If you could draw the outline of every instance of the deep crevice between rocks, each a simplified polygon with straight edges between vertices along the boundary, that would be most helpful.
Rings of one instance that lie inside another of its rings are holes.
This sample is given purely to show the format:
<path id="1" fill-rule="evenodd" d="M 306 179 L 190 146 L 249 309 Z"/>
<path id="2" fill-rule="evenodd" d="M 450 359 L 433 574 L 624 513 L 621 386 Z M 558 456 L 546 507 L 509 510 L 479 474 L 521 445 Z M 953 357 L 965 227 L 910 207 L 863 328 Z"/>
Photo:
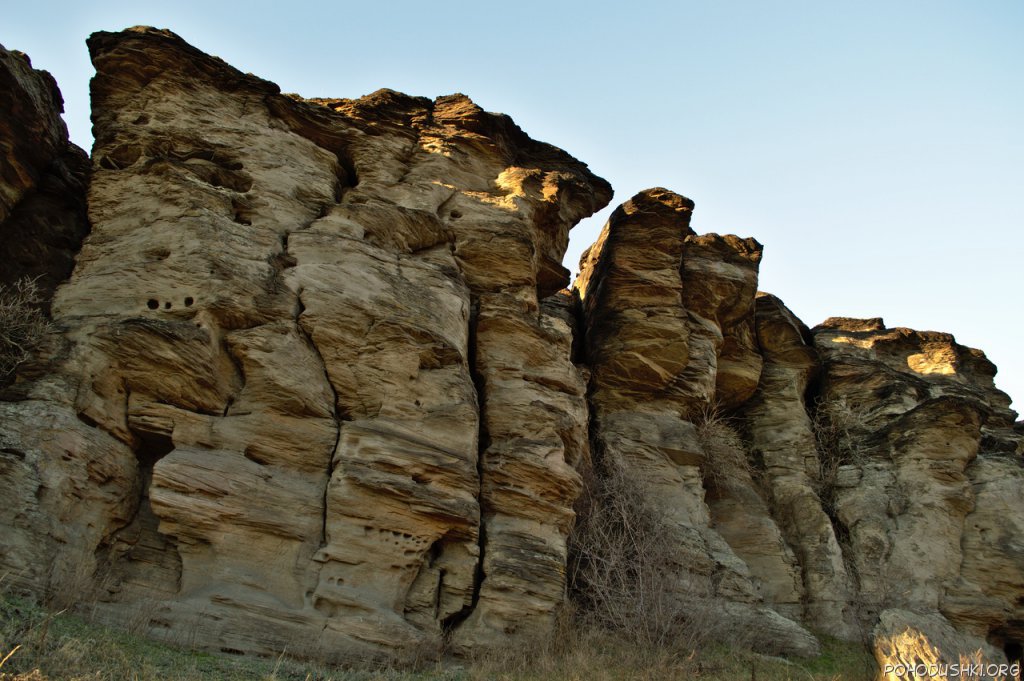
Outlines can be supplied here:
<path id="1" fill-rule="evenodd" d="M 1024 647 L 1020 641 L 1010 640 L 1004 644 L 1003 649 L 1009 663 L 1013 664 L 1017 663 L 1018 664 L 1024 660 Z"/>
<path id="2" fill-rule="evenodd" d="M 331 450 L 326 473 L 326 480 L 322 500 L 321 532 L 318 547 L 323 549 L 327 544 L 328 498 L 331 480 L 333 476 L 335 456 L 340 442 L 342 425 L 345 420 L 339 410 L 338 403 L 338 394 L 330 378 L 324 358 L 314 340 L 301 323 L 300 319 L 306 308 L 302 300 L 302 290 L 296 292 L 296 309 L 293 322 L 298 333 L 303 338 L 318 360 L 323 373 L 324 379 L 330 391 L 332 399 L 331 412 L 336 428 L 334 444 Z M 284 249 L 287 253 L 287 234 L 283 238 Z"/>
<path id="3" fill-rule="evenodd" d="M 290 131 L 308 140 L 334 155 L 337 161 L 335 172 L 337 179 L 334 190 L 334 202 L 340 204 L 346 192 L 360 184 L 355 162 L 349 150 L 349 132 L 345 116 L 324 105 L 313 102 L 296 101 L 290 97 L 278 94 L 271 94 L 266 97 L 264 101 L 269 113 L 285 123 Z"/>
<path id="4" fill-rule="evenodd" d="M 243 195 L 238 195 L 231 198 L 231 206 L 234 222 L 246 226 L 252 226 L 253 208 L 251 201 Z"/>
<path id="5" fill-rule="evenodd" d="M 851 544 L 850 530 L 839 517 L 836 506 L 835 489 L 831 487 L 823 490 L 816 488 L 815 493 L 821 508 L 830 521 L 849 576 L 854 580 L 859 582 L 855 568 L 849 557 Z M 804 393 L 804 407 L 811 424 L 818 424 L 820 417 L 819 410 L 824 398 L 824 377 L 825 371 L 823 367 L 820 374 L 809 381 Z M 812 426 L 819 468 L 822 464 L 822 457 L 826 455 L 823 451 L 824 444 L 819 436 L 817 428 Z M 811 481 L 818 484 L 820 479 Z"/>
<path id="6" fill-rule="evenodd" d="M 154 465 L 174 449 L 174 445 L 171 436 L 155 433 L 138 433 L 140 443 L 135 453 L 141 471 L 147 471 L 151 475 Z"/>
<path id="7" fill-rule="evenodd" d="M 153 577 L 152 570 L 167 569 L 166 559 L 173 570 L 173 584 L 155 585 L 157 590 L 166 591 L 168 596 L 180 590 L 182 565 L 177 543 L 174 538 L 159 532 L 159 520 L 152 508 L 149 495 L 155 465 L 176 448 L 169 434 L 134 431 L 138 443 L 134 450 L 138 466 L 139 482 L 138 501 L 132 514 L 123 524 L 112 531 L 96 550 L 97 568 L 95 583 L 101 601 L 114 602 L 121 600 L 117 595 L 126 587 L 140 580 L 147 584 L 147 589 L 152 590 L 154 585 L 149 582 Z M 141 554 L 132 558 L 137 550 Z M 154 559 L 154 551 L 159 558 Z"/>
<path id="8" fill-rule="evenodd" d="M 237 399 L 245 388 L 247 381 L 244 365 L 240 358 L 236 356 L 227 340 L 222 338 L 221 341 L 221 349 L 230 362 L 235 372 L 238 379 L 238 386 L 236 390 L 226 398 L 221 416 L 225 417 L 229 416 L 231 408 Z"/>
<path id="9" fill-rule="evenodd" d="M 486 518 L 483 499 L 484 479 L 484 454 L 491 444 L 486 425 L 486 406 L 484 381 L 477 369 L 477 355 L 479 308 L 479 301 L 472 301 L 469 323 L 468 356 L 467 361 L 477 397 L 478 419 L 477 476 L 479 486 L 477 496 L 480 516 L 478 526 L 478 554 L 475 569 L 470 603 L 440 622 L 443 641 L 446 649 L 455 630 L 472 614 L 478 604 L 483 583 L 486 578 L 484 563 L 486 547 Z M 440 598 L 440 587 L 436 597 Z"/>

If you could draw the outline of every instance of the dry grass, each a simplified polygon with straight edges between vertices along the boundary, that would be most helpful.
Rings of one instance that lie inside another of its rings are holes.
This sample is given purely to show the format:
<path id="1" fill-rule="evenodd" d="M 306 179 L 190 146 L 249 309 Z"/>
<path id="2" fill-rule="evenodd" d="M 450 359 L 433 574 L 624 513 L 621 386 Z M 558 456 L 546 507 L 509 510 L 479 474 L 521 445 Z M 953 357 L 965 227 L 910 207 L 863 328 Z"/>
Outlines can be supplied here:
<path id="1" fill-rule="evenodd" d="M 35 279 L 22 278 L 10 286 L 0 284 L 0 382 L 8 379 L 18 367 L 29 359 L 50 329 L 50 324 L 39 307 L 41 301 L 41 293 Z"/>
<path id="2" fill-rule="evenodd" d="M 686 679 L 721 681 L 750 678 L 765 681 L 868 681 L 876 673 L 872 657 L 858 647 L 826 640 L 822 658 L 792 662 L 714 645 L 682 657 L 667 649 L 644 649 L 607 630 L 581 627 L 572 617 L 564 618 L 556 634 L 525 648 L 490 652 L 462 660 L 447 659 L 416 671 L 400 668 L 364 670 L 329 668 L 297 662 L 283 652 L 277 659 L 241 659 L 180 650 L 90 624 L 68 613 L 48 613 L 25 601 L 5 597 L 0 604 L 0 681 L 485 681 L 596 681 Z"/>
<path id="3" fill-rule="evenodd" d="M 569 639 L 520 651 L 507 651 L 473 659 L 456 679 L 512 681 L 552 680 L 557 681 L 659 681 L 671 679 L 691 679 L 705 681 L 734 681 L 738 679 L 754 679 L 762 681 L 867 681 L 875 679 L 876 669 L 873 659 L 862 647 L 828 641 L 823 656 L 812 660 L 790 661 L 721 645 L 709 646 L 685 656 L 663 649 L 646 649 L 627 643 L 612 632 L 591 628 L 574 629 Z"/>
<path id="4" fill-rule="evenodd" d="M 899 674 L 894 671 L 879 676 L 882 681 L 895 681 L 906 678 L 915 678 L 912 670 L 923 664 L 927 676 L 921 675 L 916 678 L 928 678 L 934 681 L 951 681 L 955 679 L 965 679 L 971 681 L 1020 681 L 1020 674 L 991 674 L 982 672 L 987 665 L 993 664 L 993 660 L 985 658 L 984 652 L 980 648 L 968 653 L 959 652 L 954 655 L 945 655 L 928 637 L 924 632 L 908 627 L 902 632 L 878 639 L 875 649 L 875 656 L 883 671 L 888 664 L 898 668 L 905 668 L 908 673 Z M 958 674 L 951 673 L 950 665 L 956 665 L 959 669 Z M 938 673 L 930 675 L 933 670 Z"/>

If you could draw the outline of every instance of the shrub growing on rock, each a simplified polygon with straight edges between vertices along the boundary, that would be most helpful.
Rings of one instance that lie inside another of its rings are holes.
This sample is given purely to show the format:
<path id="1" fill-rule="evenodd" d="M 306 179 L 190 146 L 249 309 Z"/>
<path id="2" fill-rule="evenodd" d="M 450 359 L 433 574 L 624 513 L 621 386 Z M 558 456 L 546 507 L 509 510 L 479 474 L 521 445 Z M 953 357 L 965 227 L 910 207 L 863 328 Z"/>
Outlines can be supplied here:
<path id="1" fill-rule="evenodd" d="M 41 293 L 35 279 L 23 278 L 10 285 L 0 285 L 0 381 L 6 381 L 14 374 L 18 367 L 30 358 L 50 329 L 50 323 L 40 308 Z"/>

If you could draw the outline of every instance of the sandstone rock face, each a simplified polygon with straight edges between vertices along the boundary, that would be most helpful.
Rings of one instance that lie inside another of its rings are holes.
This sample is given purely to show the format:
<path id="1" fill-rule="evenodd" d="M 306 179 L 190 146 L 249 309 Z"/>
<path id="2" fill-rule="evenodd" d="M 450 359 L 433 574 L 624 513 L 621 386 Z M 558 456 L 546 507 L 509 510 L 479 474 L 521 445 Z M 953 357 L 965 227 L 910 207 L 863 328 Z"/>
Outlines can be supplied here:
<path id="1" fill-rule="evenodd" d="M 92 515 L 74 519 L 92 530 L 54 549 L 98 584 L 101 613 L 116 622 L 128 612 L 145 612 L 143 626 L 156 636 L 222 650 L 267 653 L 303 642 L 310 655 L 383 654 L 437 641 L 448 632 L 457 646 L 485 645 L 546 629 L 565 594 L 565 539 L 580 486 L 573 464 L 587 453 L 585 387 L 572 358 L 569 326 L 543 299 L 569 283 L 560 263 L 571 226 L 609 201 L 611 188 L 564 152 L 529 139 L 507 117 L 485 113 L 461 94 L 429 101 L 383 90 L 360 100 L 299 101 L 196 50 L 169 32 L 134 28 L 121 34 L 95 34 L 88 43 L 98 74 L 91 84 L 96 135 L 88 213 L 94 228 L 52 309 L 71 347 L 58 375 L 68 388 L 44 407 L 97 442 L 61 442 L 63 484 L 5 477 L 24 499 L 16 520 L 26 552 L 34 535 L 63 536 L 42 525 L 68 515 L 74 496 L 86 497 Z M 61 459 L 42 431 L 16 445 L 25 461 Z M 32 501 L 43 491 L 60 499 L 55 510 Z M 12 419 L 35 420 L 24 402 Z M 34 561 L 14 555 L 4 559 L 16 568 Z M 107 486 L 121 494 L 92 501 Z M 45 586 L 34 574 L 23 581 Z"/>
<path id="2" fill-rule="evenodd" d="M 753 455 L 761 462 L 774 515 L 785 538 L 796 554 L 802 568 L 802 582 L 806 605 L 803 619 L 813 628 L 841 638 L 856 637 L 850 604 L 852 591 L 842 552 L 832 524 L 822 505 L 821 466 L 819 447 L 805 398 L 809 385 L 820 374 L 819 359 L 809 341 L 809 331 L 776 297 L 760 293 L 756 300 L 755 322 L 758 346 L 763 356 L 763 367 L 756 393 L 741 409 Z"/>
<path id="3" fill-rule="evenodd" d="M 7 50 L 0 44 L 0 154 L 4 159 L 0 172 L 0 262 L 0 284 L 9 285 L 22 277 L 36 278 L 48 299 L 54 288 L 70 274 L 74 256 L 88 230 L 85 212 L 85 187 L 88 177 L 88 159 L 82 150 L 69 142 L 67 129 L 59 114 L 63 111 L 63 99 L 50 73 L 33 69 L 25 54 Z"/>
<path id="4" fill-rule="evenodd" d="M 90 556 L 101 539 L 106 525 L 129 516 L 136 483 L 134 467 L 116 455 L 122 445 L 107 434 L 83 424 L 72 412 L 52 404 L 69 389 L 66 380 L 54 376 L 33 383 L 25 378 L 44 376 L 51 361 L 63 351 L 61 340 L 53 333 L 38 349 L 36 361 L 19 366 L 17 375 L 0 377 L 0 500 L 0 525 L 3 529 L 0 570 L 13 585 L 73 592 L 88 581 L 92 563 L 89 557 L 82 568 L 79 557 Z M 85 213 L 87 162 L 84 152 L 71 144 L 61 114 L 64 102 L 50 74 L 33 69 L 26 55 L 0 48 L 0 217 L 0 286 L 9 287 L 27 279 L 35 280 L 42 295 L 41 304 L 46 308 L 55 286 L 70 274 L 74 257 L 88 229 Z"/>
<path id="5" fill-rule="evenodd" d="M 771 632 L 764 644 L 777 650 L 807 654 L 817 649 L 815 639 L 795 622 L 764 606 L 766 592 L 797 615 L 802 594 L 793 556 L 744 465 L 723 467 L 697 435 L 701 412 L 744 401 L 756 388 L 762 362 L 754 356 L 753 309 L 760 249 L 756 242 L 735 237 L 696 236 L 688 226 L 693 202 L 666 190 L 654 189 L 636 195 L 613 214 L 594 247 L 584 255 L 578 284 L 585 311 L 587 356 L 592 371 L 591 394 L 596 452 L 639 477 L 674 523 L 682 549 L 679 569 L 683 598 L 709 595 L 740 604 L 729 615 L 737 619 L 736 628 Z M 726 356 L 720 378 L 718 360 Z"/>
<path id="6" fill-rule="evenodd" d="M 1021 520 L 1022 440 L 1014 428 L 1015 413 L 1008 408 L 1009 398 L 993 386 L 994 367 L 980 351 L 958 345 L 950 334 L 885 328 L 881 320 L 833 318 L 814 329 L 814 344 L 825 364 L 819 408 L 840 436 L 833 451 L 827 453 L 834 467 L 834 513 L 837 529 L 847 536 L 845 553 L 857 585 L 861 621 L 871 623 L 887 607 L 944 616 L 966 634 L 1001 646 L 1021 640 L 1022 555 L 1016 533 Z"/>
<path id="7" fill-rule="evenodd" d="M 584 255 L 578 285 L 583 304 L 595 455 L 635 473 L 677 525 L 682 559 L 677 567 L 682 593 L 709 592 L 731 603 L 736 626 L 773 631 L 772 646 L 792 652 L 806 651 L 806 634 L 796 623 L 842 638 L 868 637 L 884 611 L 905 609 L 955 625 L 970 644 L 1020 642 L 1021 555 L 1014 539 L 1020 518 L 1021 440 L 1007 396 L 993 387 L 994 368 L 979 351 L 960 346 L 947 334 L 884 328 L 880 320 L 831 319 L 811 333 L 775 296 L 756 294 L 758 244 L 732 236 L 694 235 L 687 225 L 693 202 L 660 188 L 638 194 L 614 213 L 594 247 Z M 760 621 L 766 605 L 788 620 L 789 628 Z M 714 421 L 723 417 L 744 433 L 739 443 Z"/>
<path id="8" fill-rule="evenodd" d="M 767 651 L 813 655 L 819 634 L 875 640 L 878 657 L 915 655 L 918 631 L 948 656 L 980 649 L 991 658 L 1024 642 L 1023 427 L 994 383 L 995 366 L 947 334 L 885 328 L 881 321 L 834 318 L 811 331 L 776 297 L 756 291 L 762 247 L 753 239 L 692 232 L 693 201 L 665 189 L 644 190 L 617 209 L 585 257 L 573 292 L 561 262 L 571 227 L 610 201 L 610 186 L 560 149 L 532 140 L 506 116 L 486 113 L 461 94 L 427 100 L 384 90 L 359 99 L 302 100 L 191 47 L 169 31 L 140 28 L 92 36 L 94 144 L 91 167 L 67 139 L 57 87 L 18 53 L 0 51 L 0 143 L 7 161 L 0 171 L 0 284 L 40 275 L 55 328 L 42 349 L 0 392 L 0 568 L 14 586 L 67 604 L 88 599 L 102 618 L 172 642 L 229 652 L 309 655 L 330 660 L 399 654 L 442 644 L 457 652 L 547 636 L 566 595 L 567 542 L 584 471 L 623 470 L 638 481 L 671 528 L 670 598 Z"/>

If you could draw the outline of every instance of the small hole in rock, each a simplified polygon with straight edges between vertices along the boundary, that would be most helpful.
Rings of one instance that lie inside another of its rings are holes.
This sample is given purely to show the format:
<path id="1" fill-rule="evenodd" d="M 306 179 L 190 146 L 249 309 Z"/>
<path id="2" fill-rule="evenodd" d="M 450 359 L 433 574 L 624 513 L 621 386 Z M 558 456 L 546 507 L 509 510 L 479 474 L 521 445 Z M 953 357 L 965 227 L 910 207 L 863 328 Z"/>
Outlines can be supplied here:
<path id="1" fill-rule="evenodd" d="M 132 122 L 137 125 L 141 125 L 148 124 L 149 120 L 150 120 L 148 114 L 142 113 Z"/>
<path id="2" fill-rule="evenodd" d="M 184 304 L 186 307 L 190 307 L 194 304 L 194 300 L 193 297 L 186 297 L 184 300 Z"/>
<path id="3" fill-rule="evenodd" d="M 172 305 L 170 301 L 164 303 L 164 308 L 167 309 L 171 309 Z"/>
<path id="4" fill-rule="evenodd" d="M 157 309 L 159 306 L 159 302 L 155 299 L 149 299 L 147 303 L 147 307 L 150 309 Z"/>
<path id="5" fill-rule="evenodd" d="M 453 210 L 450 212 L 450 216 L 452 219 L 456 219 L 462 217 L 462 213 L 457 210 Z"/>

